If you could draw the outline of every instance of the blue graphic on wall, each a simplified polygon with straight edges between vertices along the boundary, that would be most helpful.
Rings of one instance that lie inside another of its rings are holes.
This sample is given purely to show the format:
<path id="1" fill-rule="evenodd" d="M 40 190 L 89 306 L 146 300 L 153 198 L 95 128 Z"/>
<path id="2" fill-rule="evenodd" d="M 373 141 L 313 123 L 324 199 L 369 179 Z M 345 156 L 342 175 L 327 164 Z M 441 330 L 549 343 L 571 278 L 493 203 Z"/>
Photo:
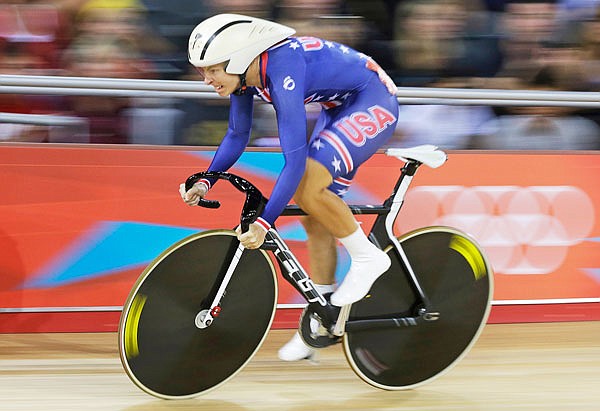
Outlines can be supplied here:
<path id="1" fill-rule="evenodd" d="M 266 178 L 275 180 L 279 175 L 284 165 L 284 159 L 282 154 L 278 152 L 244 152 L 236 164 L 236 167 L 244 169 L 254 174 L 260 175 Z M 195 152 L 188 152 L 193 155 L 204 159 L 210 161 L 214 155 L 215 151 L 193 151 Z"/>
<path id="2" fill-rule="evenodd" d="M 108 221 L 99 223 L 52 260 L 35 274 L 32 280 L 24 284 L 23 288 L 39 288 L 54 287 L 114 274 L 126 270 L 147 265 L 171 245 L 188 236 L 203 230 L 183 227 L 170 226 L 133 222 L 121 222 Z M 299 223 L 295 222 L 281 228 L 280 234 L 287 241 L 306 241 L 306 233 Z M 336 276 L 339 277 L 349 269 L 349 260 L 346 256 L 344 251 L 340 251 L 340 262 Z"/>
<path id="3" fill-rule="evenodd" d="M 107 221 L 99 223 L 85 234 L 72 245 L 34 275 L 34 279 L 25 284 L 25 288 L 52 287 L 102 276 L 148 264 L 152 260 L 172 244 L 200 230 L 195 229 L 131 222 L 117 222 Z"/>

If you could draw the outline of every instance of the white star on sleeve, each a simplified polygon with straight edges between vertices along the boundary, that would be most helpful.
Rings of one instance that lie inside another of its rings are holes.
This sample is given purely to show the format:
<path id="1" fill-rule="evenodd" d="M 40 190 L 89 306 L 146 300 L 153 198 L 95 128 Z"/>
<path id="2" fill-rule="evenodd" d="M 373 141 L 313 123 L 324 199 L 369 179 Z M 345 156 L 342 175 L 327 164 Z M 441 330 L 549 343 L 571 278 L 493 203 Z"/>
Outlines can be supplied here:
<path id="1" fill-rule="evenodd" d="M 291 48 L 295 50 L 296 49 L 301 46 L 296 42 L 291 42 L 289 46 Z"/>
<path id="2" fill-rule="evenodd" d="M 334 167 L 334 169 L 336 172 L 341 171 L 341 162 L 334 154 L 333 160 L 331 163 Z"/>
<path id="3" fill-rule="evenodd" d="M 349 53 L 349 48 L 343 45 L 340 45 L 340 50 L 345 54 Z"/>
<path id="4" fill-rule="evenodd" d="M 345 195 L 348 191 L 348 189 L 338 189 L 337 192 L 338 195 L 341 196 Z"/>
<path id="5" fill-rule="evenodd" d="M 318 152 L 320 149 L 320 148 L 324 147 L 324 144 L 322 143 L 320 139 L 317 139 L 313 142 L 312 147 L 315 148 Z"/>
<path id="6" fill-rule="evenodd" d="M 330 41 L 325 41 L 325 45 L 329 48 L 330 48 L 334 47 L 334 43 Z"/>

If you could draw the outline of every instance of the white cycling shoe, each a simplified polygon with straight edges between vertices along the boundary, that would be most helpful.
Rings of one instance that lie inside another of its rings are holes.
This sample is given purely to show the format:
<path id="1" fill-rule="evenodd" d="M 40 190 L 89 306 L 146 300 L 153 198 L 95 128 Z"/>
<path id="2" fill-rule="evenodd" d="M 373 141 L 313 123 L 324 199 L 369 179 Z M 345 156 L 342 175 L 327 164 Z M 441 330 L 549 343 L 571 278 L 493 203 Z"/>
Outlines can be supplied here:
<path id="1" fill-rule="evenodd" d="M 331 296 L 331 304 L 340 307 L 357 302 L 367 294 L 376 280 L 390 268 L 391 261 L 388 255 L 379 248 L 367 258 L 359 260 L 353 260 L 349 271 L 339 287 Z"/>
<path id="2" fill-rule="evenodd" d="M 305 344 L 298 332 L 296 332 L 290 340 L 283 346 L 279 349 L 278 354 L 279 359 L 286 361 L 299 361 L 305 359 L 314 360 L 317 354 L 317 350 Z M 315 286 L 320 293 L 324 295 L 331 293 L 335 290 L 336 286 L 335 284 L 315 284 Z M 319 324 L 317 320 L 311 318 L 310 323 L 312 331 L 317 331 Z"/>
<path id="3" fill-rule="evenodd" d="M 305 359 L 312 360 L 316 353 L 316 350 L 306 345 L 297 331 L 292 338 L 283 346 L 279 349 L 278 354 L 279 359 L 285 361 L 299 361 Z"/>

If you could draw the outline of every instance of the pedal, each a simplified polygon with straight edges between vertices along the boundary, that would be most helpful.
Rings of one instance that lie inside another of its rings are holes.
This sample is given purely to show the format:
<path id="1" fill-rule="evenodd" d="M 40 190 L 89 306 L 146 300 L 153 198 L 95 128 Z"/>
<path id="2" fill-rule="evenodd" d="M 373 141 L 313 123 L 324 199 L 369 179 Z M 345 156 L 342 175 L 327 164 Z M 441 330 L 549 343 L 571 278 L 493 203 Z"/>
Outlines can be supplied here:
<path id="1" fill-rule="evenodd" d="M 340 338 L 330 333 L 329 328 L 324 325 L 321 317 L 309 307 L 305 308 L 301 316 L 300 321 L 299 332 L 301 337 L 308 346 L 315 348 L 323 348 L 340 342 Z"/>

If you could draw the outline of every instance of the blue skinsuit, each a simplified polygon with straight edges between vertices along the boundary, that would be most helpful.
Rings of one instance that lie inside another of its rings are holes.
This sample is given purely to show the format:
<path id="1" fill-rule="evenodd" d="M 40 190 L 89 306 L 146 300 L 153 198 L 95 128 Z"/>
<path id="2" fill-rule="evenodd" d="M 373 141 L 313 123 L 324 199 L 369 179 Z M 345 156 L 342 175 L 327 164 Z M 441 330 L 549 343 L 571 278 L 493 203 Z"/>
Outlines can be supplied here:
<path id="1" fill-rule="evenodd" d="M 260 74 L 263 88 L 249 87 L 244 95 L 230 95 L 229 128 L 209 167 L 209 171 L 226 171 L 238 160 L 249 142 L 252 122 L 253 100 L 255 95 L 272 104 L 276 112 L 280 142 L 285 164 L 276 182 L 261 219 L 272 225 L 292 198 L 303 175 L 307 157 L 311 157 L 325 166 L 333 176 L 334 182 L 329 189 L 342 196 L 349 186 L 358 166 L 369 158 L 393 135 L 398 115 L 398 102 L 380 78 L 383 71 L 367 56 L 341 44 L 312 37 L 292 37 L 264 52 L 260 57 Z M 305 107 L 309 103 L 320 103 L 323 109 L 311 137 L 307 142 L 307 123 Z"/>

